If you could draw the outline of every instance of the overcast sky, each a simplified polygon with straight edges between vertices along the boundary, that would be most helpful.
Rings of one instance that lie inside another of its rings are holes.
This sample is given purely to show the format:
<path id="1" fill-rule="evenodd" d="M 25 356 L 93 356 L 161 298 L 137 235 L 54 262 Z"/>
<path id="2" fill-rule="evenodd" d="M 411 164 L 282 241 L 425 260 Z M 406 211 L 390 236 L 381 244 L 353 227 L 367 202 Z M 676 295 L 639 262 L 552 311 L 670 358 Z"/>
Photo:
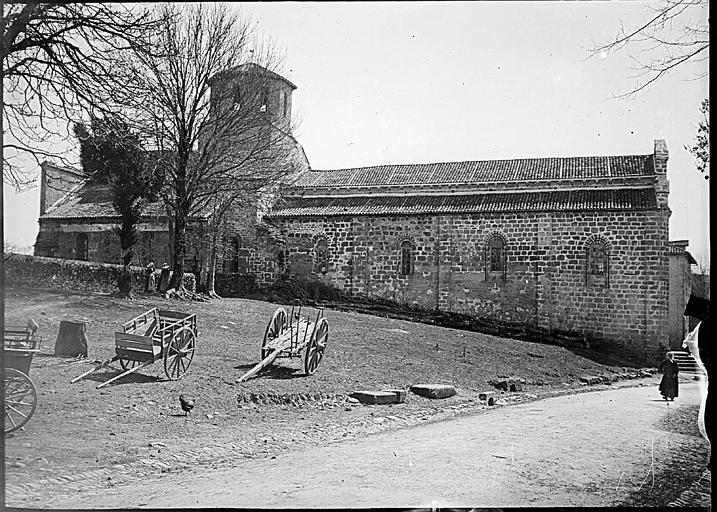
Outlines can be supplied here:
<path id="1" fill-rule="evenodd" d="M 612 99 L 634 85 L 630 50 L 588 59 L 590 48 L 613 37 L 622 24 L 629 28 L 647 19 L 655 2 L 520 2 L 234 3 L 230 6 L 254 17 L 263 33 L 271 35 L 286 51 L 284 75 L 298 87 L 293 97 L 294 113 L 301 120 L 296 135 L 315 170 L 371 165 L 552 156 L 584 156 L 652 153 L 654 139 L 665 138 L 670 152 L 670 239 L 689 239 L 689 249 L 698 260 L 708 260 L 709 228 L 707 184 L 695 169 L 693 157 L 682 147 L 693 142 L 698 122 L 700 101 L 708 95 L 708 79 L 694 79 L 707 65 L 684 66 L 631 99 Z M 34 244 L 39 210 L 39 188 L 20 194 L 6 193 L 6 239 L 22 246 Z"/>

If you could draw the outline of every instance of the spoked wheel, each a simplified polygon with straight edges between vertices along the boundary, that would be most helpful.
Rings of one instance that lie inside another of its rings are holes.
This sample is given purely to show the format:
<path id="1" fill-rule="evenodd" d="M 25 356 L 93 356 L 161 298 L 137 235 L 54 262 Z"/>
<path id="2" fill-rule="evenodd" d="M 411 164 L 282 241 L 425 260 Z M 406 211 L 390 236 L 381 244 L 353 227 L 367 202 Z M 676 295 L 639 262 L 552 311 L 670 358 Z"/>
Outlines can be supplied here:
<path id="1" fill-rule="evenodd" d="M 140 362 L 131 360 L 128 360 L 120 358 L 119 361 L 121 368 L 126 371 L 127 370 L 131 369 L 143 363 Z"/>
<path id="2" fill-rule="evenodd" d="M 274 313 L 266 329 L 261 348 L 261 360 L 265 359 L 273 350 L 267 346 L 285 330 L 287 326 L 287 313 L 283 308 L 279 308 Z"/>
<path id="3" fill-rule="evenodd" d="M 17 430 L 24 426 L 34 413 L 37 405 L 37 391 L 31 379 L 24 373 L 12 368 L 5 368 L 4 382 L 5 400 L 4 405 L 5 413 L 5 426 L 4 433 L 8 434 Z"/>
<path id="4" fill-rule="evenodd" d="M 329 325 L 326 318 L 321 318 L 318 322 L 310 341 L 306 348 L 304 367 L 306 375 L 312 375 L 316 370 L 323 357 L 325 348 L 328 341 L 329 329 Z"/>
<path id="5" fill-rule="evenodd" d="M 165 373 L 170 380 L 178 380 L 186 373 L 192 361 L 195 350 L 195 338 L 193 330 L 186 326 L 177 331 L 167 345 L 164 355 L 164 365 Z"/>

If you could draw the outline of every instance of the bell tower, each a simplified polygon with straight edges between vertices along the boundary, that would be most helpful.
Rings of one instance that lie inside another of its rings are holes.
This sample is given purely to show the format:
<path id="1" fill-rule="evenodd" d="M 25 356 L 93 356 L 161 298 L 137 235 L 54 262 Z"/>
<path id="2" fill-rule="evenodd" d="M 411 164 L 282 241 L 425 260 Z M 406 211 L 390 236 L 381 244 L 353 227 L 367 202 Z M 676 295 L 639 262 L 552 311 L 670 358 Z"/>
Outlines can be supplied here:
<path id="1" fill-rule="evenodd" d="M 210 81 L 211 89 L 211 107 L 214 115 L 225 115 L 232 111 L 249 125 L 262 124 L 268 121 L 272 125 L 290 133 L 292 105 L 292 93 L 297 87 L 284 77 L 257 64 L 247 63 L 215 75 Z"/>

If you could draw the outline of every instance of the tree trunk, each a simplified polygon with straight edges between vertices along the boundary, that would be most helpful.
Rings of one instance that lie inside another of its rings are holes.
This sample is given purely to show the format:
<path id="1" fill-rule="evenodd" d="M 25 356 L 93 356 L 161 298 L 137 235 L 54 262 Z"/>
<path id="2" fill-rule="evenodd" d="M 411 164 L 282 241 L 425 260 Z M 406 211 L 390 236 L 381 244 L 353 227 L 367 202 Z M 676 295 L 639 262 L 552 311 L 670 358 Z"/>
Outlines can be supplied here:
<path id="1" fill-rule="evenodd" d="M 217 254 L 216 246 L 217 240 L 217 236 L 215 231 L 212 237 L 212 242 L 211 246 L 209 264 L 207 280 L 207 293 L 211 296 L 216 296 L 215 285 L 216 268 Z"/>
<path id="2" fill-rule="evenodd" d="M 118 280 L 118 288 L 120 293 L 126 297 L 130 297 L 133 286 L 133 277 L 130 270 L 130 265 L 133 258 L 133 251 L 131 246 L 127 248 L 122 248 L 123 256 L 122 254 L 123 269 Z"/>
<path id="3" fill-rule="evenodd" d="M 173 267 L 173 273 L 170 281 L 169 288 L 173 288 L 178 292 L 183 290 L 183 279 L 187 240 L 186 242 L 187 220 L 187 214 L 178 212 L 175 219 L 173 231 L 173 254 L 174 258 Z"/>

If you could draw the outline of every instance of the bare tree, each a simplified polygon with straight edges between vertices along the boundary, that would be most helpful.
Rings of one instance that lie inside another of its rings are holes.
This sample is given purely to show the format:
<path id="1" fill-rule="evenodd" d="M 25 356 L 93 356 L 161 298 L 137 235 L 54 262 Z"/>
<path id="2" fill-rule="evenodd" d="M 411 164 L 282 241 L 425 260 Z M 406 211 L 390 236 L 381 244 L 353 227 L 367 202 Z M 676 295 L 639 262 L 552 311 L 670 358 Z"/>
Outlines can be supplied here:
<path id="1" fill-rule="evenodd" d="M 123 50 L 150 51 L 147 35 L 157 29 L 158 24 L 148 10 L 136 5 L 130 7 L 97 3 L 3 3 L 2 79 L 3 83 L 3 180 L 18 189 L 31 185 L 36 178 L 35 173 L 26 169 L 27 161 L 38 164 L 47 157 L 67 159 L 67 151 L 57 151 L 61 147 L 70 148 L 73 144 L 69 120 L 81 120 L 83 112 L 92 111 L 106 112 L 112 108 L 111 91 L 117 87 L 116 58 Z"/>
<path id="2" fill-rule="evenodd" d="M 187 251 L 187 225 L 193 217 L 209 214 L 221 203 L 241 197 L 240 191 L 256 190 L 274 183 L 293 171 L 289 156 L 294 143 L 288 118 L 278 122 L 267 112 L 267 91 L 277 76 L 273 73 L 283 58 L 271 42 L 262 42 L 254 31 L 255 24 L 221 5 L 198 4 L 181 7 L 163 5 L 157 11 L 163 27 L 151 42 L 164 57 L 160 58 L 141 52 L 125 63 L 127 83 L 119 100 L 135 112 L 132 116 L 154 142 L 157 150 L 171 157 L 165 172 L 167 183 L 161 194 L 167 204 L 172 221 L 173 269 L 171 287 L 181 291 Z"/>
<path id="3" fill-rule="evenodd" d="M 660 79 L 671 71 L 689 63 L 708 62 L 709 40 L 708 0 L 662 0 L 658 7 L 651 7 L 649 16 L 644 22 L 634 27 L 627 28 L 621 24 L 620 30 L 611 42 L 597 44 L 590 51 L 590 57 L 600 56 L 605 57 L 610 53 L 629 49 L 631 58 L 635 65 L 631 70 L 635 72 L 630 78 L 635 80 L 635 85 L 625 92 L 615 95 L 619 98 L 631 97 Z M 695 74 L 695 80 L 707 76 L 707 65 Z"/>

